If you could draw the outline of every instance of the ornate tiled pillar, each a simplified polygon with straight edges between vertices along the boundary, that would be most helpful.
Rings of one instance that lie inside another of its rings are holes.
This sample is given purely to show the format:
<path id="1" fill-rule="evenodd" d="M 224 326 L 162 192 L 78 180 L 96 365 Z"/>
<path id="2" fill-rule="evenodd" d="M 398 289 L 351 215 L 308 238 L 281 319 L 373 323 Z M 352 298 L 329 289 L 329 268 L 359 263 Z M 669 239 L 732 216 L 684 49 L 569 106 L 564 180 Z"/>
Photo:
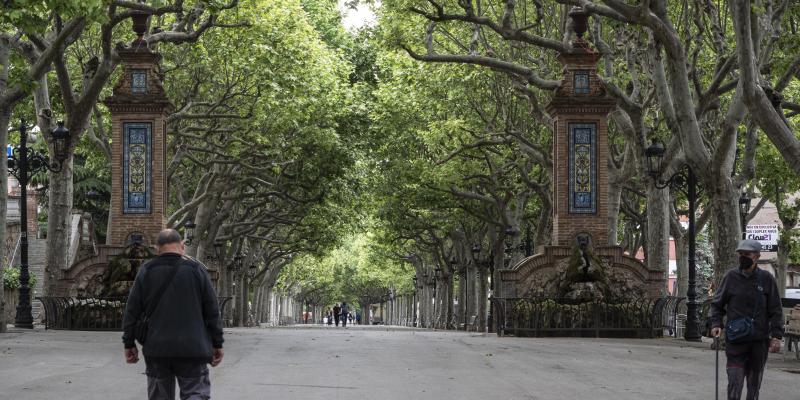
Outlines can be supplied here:
<path id="1" fill-rule="evenodd" d="M 599 56 L 582 37 L 586 30 L 586 15 L 581 8 L 575 8 L 570 13 L 575 23 L 576 38 L 569 53 L 561 53 L 557 59 L 563 64 L 563 80 L 546 109 L 554 119 L 554 139 L 553 143 L 554 167 L 554 200 L 553 245 L 562 246 L 573 246 L 578 235 L 587 235 L 594 244 L 605 245 L 608 241 L 607 157 L 608 151 L 607 114 L 615 108 L 615 100 L 608 95 L 597 77 L 597 63 Z"/>
<path id="2" fill-rule="evenodd" d="M 142 31 L 139 38 L 128 46 L 117 50 L 122 61 L 123 70 L 119 81 L 113 89 L 113 95 L 104 100 L 112 115 L 112 184 L 110 211 L 110 220 L 107 245 L 123 246 L 138 240 L 146 245 L 153 245 L 158 233 L 165 225 L 165 211 L 168 190 L 165 172 L 166 154 L 166 118 L 173 108 L 162 87 L 163 76 L 160 67 L 161 54 L 151 51 L 141 37 Z"/>

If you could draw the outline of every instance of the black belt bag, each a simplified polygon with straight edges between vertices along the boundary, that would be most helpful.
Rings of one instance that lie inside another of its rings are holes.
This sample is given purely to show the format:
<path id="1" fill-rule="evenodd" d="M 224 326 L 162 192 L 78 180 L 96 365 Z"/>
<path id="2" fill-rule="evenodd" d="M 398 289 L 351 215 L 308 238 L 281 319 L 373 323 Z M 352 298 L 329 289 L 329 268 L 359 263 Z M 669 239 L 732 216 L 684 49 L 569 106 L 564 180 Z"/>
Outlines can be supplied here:
<path id="1" fill-rule="evenodd" d="M 758 293 L 755 308 L 752 317 L 741 317 L 727 322 L 725 329 L 726 339 L 727 342 L 734 344 L 752 341 L 756 341 L 760 339 L 757 335 L 755 326 L 755 322 L 760 306 L 763 295 L 763 288 L 760 270 L 756 268 L 757 280 L 757 287 Z"/>

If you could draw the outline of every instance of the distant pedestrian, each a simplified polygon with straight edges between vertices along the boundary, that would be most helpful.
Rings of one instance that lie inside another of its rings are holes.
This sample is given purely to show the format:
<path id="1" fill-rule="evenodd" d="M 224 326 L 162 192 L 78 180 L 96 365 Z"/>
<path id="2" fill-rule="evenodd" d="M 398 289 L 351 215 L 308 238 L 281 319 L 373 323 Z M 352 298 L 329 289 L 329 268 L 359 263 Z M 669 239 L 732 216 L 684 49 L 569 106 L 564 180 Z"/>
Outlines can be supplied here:
<path id="1" fill-rule="evenodd" d="M 349 312 L 349 308 L 346 302 L 347 301 L 343 301 L 341 307 L 342 323 L 343 327 L 346 327 L 348 320 Z"/>
<path id="2" fill-rule="evenodd" d="M 212 283 L 204 266 L 198 262 L 184 256 L 184 245 L 178 232 L 171 228 L 159 232 L 156 249 L 158 255 L 140 268 L 127 302 L 123 320 L 123 338 L 126 363 L 138 363 L 139 355 L 135 340 L 140 342 L 145 360 L 148 385 L 148 399 L 153 400 L 170 400 L 175 398 L 175 382 L 177 378 L 181 400 L 198 400 L 210 398 L 210 381 L 206 364 L 219 365 L 223 358 L 223 333 L 217 297 Z M 141 334 L 138 322 L 143 315 L 148 315 L 149 323 L 144 337 L 134 337 Z"/>
<path id="3" fill-rule="evenodd" d="M 356 323 L 356 324 L 360 325 L 361 323 L 361 314 L 357 312 L 355 317 Z"/>
<path id="4" fill-rule="evenodd" d="M 740 400 L 745 380 L 747 384 L 747 400 L 758 400 L 763 372 L 769 352 L 779 352 L 783 335 L 783 313 L 777 285 L 771 274 L 758 268 L 757 261 L 760 256 L 761 244 L 754 240 L 742 240 L 736 250 L 739 255 L 739 267 L 728 271 L 724 277 L 712 300 L 710 314 L 713 337 L 720 337 L 723 317 L 727 314 L 726 338 L 725 352 L 727 357 L 728 393 L 727 400 Z"/>
<path id="5" fill-rule="evenodd" d="M 337 326 L 338 327 L 340 322 L 341 312 L 341 308 L 338 303 L 333 307 L 333 315 L 336 327 Z"/>

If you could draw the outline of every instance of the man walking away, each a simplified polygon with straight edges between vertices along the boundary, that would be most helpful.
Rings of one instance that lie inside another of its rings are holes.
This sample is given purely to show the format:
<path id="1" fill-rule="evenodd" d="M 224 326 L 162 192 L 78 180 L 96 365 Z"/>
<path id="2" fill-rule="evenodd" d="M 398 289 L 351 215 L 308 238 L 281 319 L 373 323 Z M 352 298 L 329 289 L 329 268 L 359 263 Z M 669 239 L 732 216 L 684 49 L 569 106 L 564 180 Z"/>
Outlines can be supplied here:
<path id="1" fill-rule="evenodd" d="M 349 309 L 347 304 L 344 300 L 341 305 L 342 327 L 346 327 L 348 321 Z"/>
<path id="2" fill-rule="evenodd" d="M 720 337 L 723 317 L 727 314 L 728 323 L 741 319 L 753 319 L 752 333 L 741 340 L 733 340 L 728 336 L 725 351 L 727 358 L 728 392 L 728 400 L 740 400 L 745 380 L 747 384 L 747 400 L 758 400 L 763 371 L 767 360 L 768 350 L 775 353 L 779 351 L 783 334 L 783 314 L 777 285 L 771 274 L 758 268 L 757 261 L 760 256 L 761 244 L 754 240 L 742 240 L 736 250 L 739 255 L 739 266 L 727 272 L 711 303 L 710 315 L 713 337 Z"/>
<path id="3" fill-rule="evenodd" d="M 333 313 L 335 324 L 338 328 L 339 325 L 341 313 L 341 308 L 337 302 L 333 308 Z"/>
<path id="4" fill-rule="evenodd" d="M 145 359 L 148 387 L 148 399 L 153 400 L 173 400 L 175 396 L 175 382 L 177 378 L 181 400 L 210 400 L 210 381 L 206 364 L 219 365 L 223 357 L 223 335 L 217 297 L 212 283 L 204 266 L 198 262 L 184 256 L 184 246 L 180 234 L 171 228 L 160 232 L 157 239 L 157 256 L 141 267 L 127 301 L 123 322 L 123 338 L 126 361 L 132 364 L 138 362 L 139 358 L 134 336 L 137 323 L 142 315 L 149 312 L 149 327 L 141 348 Z"/>

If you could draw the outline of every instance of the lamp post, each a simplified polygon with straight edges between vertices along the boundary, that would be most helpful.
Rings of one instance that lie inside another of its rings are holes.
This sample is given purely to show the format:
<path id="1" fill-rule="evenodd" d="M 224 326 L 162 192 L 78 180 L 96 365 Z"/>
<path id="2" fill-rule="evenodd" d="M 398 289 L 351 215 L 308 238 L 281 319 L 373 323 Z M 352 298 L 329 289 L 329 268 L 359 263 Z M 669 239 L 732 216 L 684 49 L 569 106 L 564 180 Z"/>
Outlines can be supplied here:
<path id="1" fill-rule="evenodd" d="M 473 263 L 475 267 L 476 274 L 476 278 L 475 283 L 477 284 L 481 278 L 481 274 L 480 270 L 481 266 L 479 259 L 481 250 L 480 244 L 475 243 L 472 248 L 471 252 Z M 464 326 L 465 324 L 465 331 L 467 328 L 467 319 L 465 314 Z M 477 315 L 477 309 L 476 312 Z"/>
<path id="2" fill-rule="evenodd" d="M 437 307 L 438 303 L 441 301 L 442 295 L 437 300 L 437 282 L 441 277 L 442 273 L 442 269 L 437 265 L 434 271 L 433 290 L 433 310 L 434 326 L 438 320 Z"/>
<path id="3" fill-rule="evenodd" d="M 417 313 L 416 309 L 417 305 L 417 298 L 416 300 L 417 291 L 418 287 L 417 286 L 418 279 L 415 275 L 412 279 L 413 281 L 414 288 L 412 296 L 412 326 L 416 327 Z"/>
<path id="4" fill-rule="evenodd" d="M 695 174 L 690 166 L 685 165 L 687 172 L 686 176 L 687 188 L 686 192 L 689 208 L 689 220 L 688 233 L 689 237 L 688 248 L 688 266 L 687 313 L 686 327 L 683 338 L 688 341 L 701 341 L 701 336 L 699 328 L 698 304 L 696 286 L 696 240 L 695 223 L 697 192 L 696 186 L 697 184 Z M 683 180 L 682 169 L 671 176 L 665 181 L 661 180 L 661 165 L 665 151 L 664 147 L 659 142 L 655 142 L 645 150 L 648 169 L 648 173 L 654 181 L 655 187 L 661 189 L 668 187 L 673 187 L 677 188 L 682 185 Z"/>
<path id="5" fill-rule="evenodd" d="M 395 298 L 394 294 L 391 289 L 390 289 L 388 293 L 389 307 L 389 323 L 390 325 L 394 325 L 396 324 L 395 319 Z"/>
<path id="6" fill-rule="evenodd" d="M 430 303 L 427 303 L 422 311 L 422 317 L 423 317 L 421 321 L 424 327 L 428 323 L 427 316 L 428 312 L 430 309 Z M 423 298 L 426 291 L 425 288 L 427 286 L 429 279 L 429 275 L 427 271 L 425 271 L 422 276 L 422 284 L 420 288 L 423 290 Z M 427 302 L 427 298 L 421 299 L 421 303 Z"/>
<path id="7" fill-rule="evenodd" d="M 464 285 L 466 281 L 465 276 L 466 278 L 466 270 L 464 270 L 464 278 L 463 281 L 460 275 L 456 275 L 459 280 L 459 286 L 461 294 L 465 294 Z M 458 261 L 455 256 L 451 256 L 449 263 L 451 271 L 457 271 L 456 266 L 457 268 Z M 458 300 L 459 308 L 463 308 L 466 304 L 466 301 L 459 298 Z M 451 279 L 451 284 L 455 282 Z M 451 304 L 453 299 L 451 297 Z"/>
<path id="8" fill-rule="evenodd" d="M 740 215 L 741 219 L 742 235 L 742 240 L 746 239 L 747 217 L 749 213 L 751 205 L 751 198 L 746 194 L 748 193 L 743 192 L 740 197 L 738 201 Z"/>
<path id="9" fill-rule="evenodd" d="M 19 296 L 15 319 L 15 327 L 33 329 L 33 321 L 31 301 L 30 275 L 28 261 L 28 240 L 27 187 L 31 178 L 38 173 L 47 170 L 54 172 L 61 171 L 63 162 L 68 158 L 68 150 L 70 135 L 63 122 L 59 121 L 56 129 L 51 132 L 54 152 L 55 162 L 51 163 L 46 156 L 34 150 L 28 149 L 27 142 L 28 138 L 24 119 L 20 124 L 19 130 L 20 136 L 20 145 L 13 148 L 10 144 L 7 149 L 7 169 L 18 181 L 20 185 L 20 279 Z"/>
<path id="10" fill-rule="evenodd" d="M 244 309 L 243 294 L 245 289 L 244 284 L 244 278 L 241 273 L 243 256 L 241 253 L 237 253 L 234 257 L 234 261 L 231 266 L 231 270 L 233 277 L 233 284 L 234 292 L 233 294 L 236 300 L 234 305 L 236 311 L 234 315 L 236 326 L 241 322 L 243 322 L 245 310 Z M 241 279 L 238 283 L 237 281 Z"/>

